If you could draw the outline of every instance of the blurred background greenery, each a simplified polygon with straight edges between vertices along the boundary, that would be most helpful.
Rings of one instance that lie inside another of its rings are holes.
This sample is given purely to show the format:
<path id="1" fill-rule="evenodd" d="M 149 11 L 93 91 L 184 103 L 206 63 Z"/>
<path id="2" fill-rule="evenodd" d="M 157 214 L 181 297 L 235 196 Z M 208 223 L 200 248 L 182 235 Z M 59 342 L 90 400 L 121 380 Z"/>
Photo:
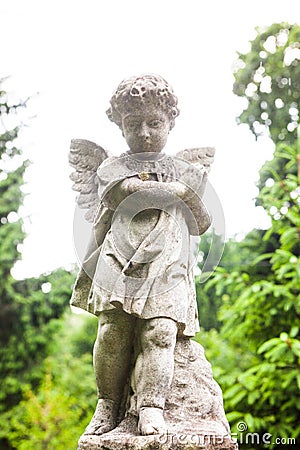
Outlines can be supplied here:
<path id="1" fill-rule="evenodd" d="M 300 198 L 299 175 L 300 26 L 280 22 L 262 30 L 258 29 L 248 54 L 240 54 L 234 70 L 234 93 L 244 99 L 245 108 L 237 119 L 238 123 L 246 123 L 257 138 L 267 131 L 275 146 L 273 159 L 265 163 L 259 173 L 257 205 L 262 206 L 271 218 L 269 230 L 254 229 L 241 241 L 231 239 L 226 242 L 221 262 L 207 282 L 201 284 L 201 275 L 197 276 L 196 283 L 201 331 L 195 338 L 205 347 L 207 357 L 212 364 L 215 378 L 222 387 L 226 412 L 233 432 L 238 432 L 238 424 L 242 421 L 247 424 L 247 432 L 272 434 L 272 444 L 265 447 L 283 450 L 285 444 L 275 444 L 276 437 L 299 439 L 300 343 L 299 339 L 300 313 Z M 23 199 L 22 188 L 24 171 L 28 165 L 16 143 L 19 130 L 18 112 L 26 106 L 26 102 L 12 102 L 5 90 L 5 80 L 1 80 L 0 92 L 1 133 L 0 138 L 0 361 L 0 411 L 1 417 L 0 450 L 49 450 L 76 449 L 78 439 L 92 415 L 96 401 L 96 388 L 92 365 L 92 351 L 98 320 L 87 314 L 73 314 L 68 307 L 76 270 L 70 271 L 60 268 L 53 272 L 36 278 L 15 281 L 10 271 L 20 256 L 20 245 L 25 237 L 18 211 Z M 208 233 L 201 238 L 201 251 L 207 255 L 213 237 Z M 240 448 L 265 448 L 262 442 L 258 445 L 240 444 Z M 19 161 L 12 170 L 12 161 Z"/>

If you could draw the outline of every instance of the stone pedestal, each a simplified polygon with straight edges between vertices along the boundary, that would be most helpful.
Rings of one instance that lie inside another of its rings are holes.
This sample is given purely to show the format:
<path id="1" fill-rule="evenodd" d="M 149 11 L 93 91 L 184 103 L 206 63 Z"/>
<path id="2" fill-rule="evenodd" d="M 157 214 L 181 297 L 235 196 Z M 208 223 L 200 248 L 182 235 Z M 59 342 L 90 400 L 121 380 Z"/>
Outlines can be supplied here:
<path id="1" fill-rule="evenodd" d="M 135 400 L 133 395 L 130 411 L 117 428 L 100 436 L 92 435 L 84 435 L 80 438 L 78 450 L 196 450 L 200 449 L 213 450 L 234 450 L 238 448 L 237 443 L 231 439 L 229 425 L 224 413 L 222 393 L 220 387 L 213 378 L 211 366 L 206 359 L 201 345 L 188 339 L 182 339 L 177 342 L 175 350 L 175 367 L 173 380 L 169 395 L 166 403 L 164 415 L 168 431 L 163 435 L 140 436 L 137 431 L 137 420 L 134 408 Z"/>

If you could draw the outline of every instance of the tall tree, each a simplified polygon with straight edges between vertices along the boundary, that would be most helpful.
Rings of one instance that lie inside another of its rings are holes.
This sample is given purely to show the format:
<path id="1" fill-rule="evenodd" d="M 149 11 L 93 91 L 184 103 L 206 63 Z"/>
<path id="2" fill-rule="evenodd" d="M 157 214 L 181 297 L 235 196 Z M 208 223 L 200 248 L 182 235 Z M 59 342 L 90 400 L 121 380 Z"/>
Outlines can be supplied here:
<path id="1" fill-rule="evenodd" d="M 239 123 L 247 123 L 257 138 L 263 131 L 268 131 L 275 145 L 274 157 L 262 167 L 260 174 L 258 202 L 270 216 L 272 223 L 270 229 L 261 233 L 255 244 L 260 254 L 254 253 L 251 271 L 218 269 L 214 278 L 208 284 L 207 289 L 215 289 L 217 293 L 226 298 L 221 308 L 219 317 L 223 324 L 219 334 L 241 358 L 236 366 L 230 364 L 230 370 L 226 372 L 226 361 L 218 359 L 221 366 L 219 373 L 229 418 L 234 424 L 244 420 L 248 427 L 247 432 L 268 433 L 272 435 L 270 448 L 284 449 L 288 439 L 299 437 L 299 430 L 300 346 L 300 196 L 298 165 L 299 159 L 299 144 L 296 131 L 299 130 L 300 26 L 283 23 L 273 25 L 263 31 L 258 29 L 256 38 L 252 42 L 249 54 L 239 56 L 238 69 L 235 74 L 234 92 L 247 100 L 247 106 L 238 119 Z M 251 448 L 265 448 L 262 440 Z M 243 245 L 249 244 L 249 236 L 244 240 Z M 250 449 L 248 445 L 240 447 Z"/>
<path id="2" fill-rule="evenodd" d="M 22 390 L 26 385 L 35 386 L 39 383 L 43 375 L 41 371 L 41 363 L 49 352 L 51 345 L 51 339 L 59 324 L 58 319 L 66 308 L 70 294 L 73 275 L 61 269 L 48 276 L 42 276 L 37 279 L 30 279 L 18 281 L 12 277 L 11 270 L 16 262 L 20 257 L 20 245 L 24 239 L 23 222 L 18 212 L 23 199 L 21 188 L 23 181 L 23 175 L 28 162 L 21 158 L 21 151 L 16 144 L 20 127 L 17 123 L 18 119 L 18 111 L 26 106 L 24 102 L 14 103 L 2 87 L 3 79 L 0 83 L 0 221 L 0 373 L 1 384 L 0 399 L 0 413 L 2 420 L 9 419 L 11 408 L 17 404 L 22 397 Z M 0 432 L 0 447 L 4 450 L 13 448 L 9 445 L 6 433 L 6 428 L 3 423 Z"/>
<path id="3" fill-rule="evenodd" d="M 299 117 L 300 95 L 300 26 L 285 23 L 271 25 L 265 29 L 256 28 L 257 34 L 255 39 L 251 41 L 251 51 L 246 54 L 240 54 L 236 64 L 235 79 L 233 90 L 235 94 L 242 97 L 246 100 L 247 106 L 238 118 L 238 123 L 247 123 L 255 136 L 260 136 L 267 128 L 273 141 L 277 143 L 281 141 L 291 145 L 296 142 Z"/>
<path id="4" fill-rule="evenodd" d="M 293 145 L 297 143 L 298 137 L 299 114 L 300 106 L 300 26 L 286 23 L 272 25 L 264 30 L 257 28 L 257 36 L 251 43 L 251 51 L 246 54 L 240 54 L 236 64 L 235 79 L 233 90 L 235 94 L 245 99 L 247 106 L 237 119 L 237 123 L 246 123 L 256 138 L 267 132 L 275 144 L 282 142 L 286 145 Z M 272 174 L 272 170 L 284 179 L 287 173 L 296 173 L 297 166 L 291 165 L 287 168 L 279 154 L 274 160 L 265 164 L 260 174 L 259 188 L 262 189 L 266 181 Z M 285 173 L 281 172 L 281 167 L 285 167 Z"/>

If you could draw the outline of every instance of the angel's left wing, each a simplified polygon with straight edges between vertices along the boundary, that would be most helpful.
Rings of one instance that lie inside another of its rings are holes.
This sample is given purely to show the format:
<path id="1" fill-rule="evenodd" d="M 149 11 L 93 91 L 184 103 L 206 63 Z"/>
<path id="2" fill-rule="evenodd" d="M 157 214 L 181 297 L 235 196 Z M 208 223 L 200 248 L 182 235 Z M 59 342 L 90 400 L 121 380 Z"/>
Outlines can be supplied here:
<path id="1" fill-rule="evenodd" d="M 79 194 L 76 200 L 79 207 L 83 209 L 88 209 L 85 217 L 89 222 L 93 222 L 99 201 L 98 196 L 97 169 L 104 160 L 110 156 L 109 153 L 100 146 L 91 141 L 80 139 L 72 139 L 69 154 L 69 164 L 76 170 L 70 176 L 71 180 L 74 181 L 73 190 L 78 191 Z"/>
<path id="2" fill-rule="evenodd" d="M 209 172 L 214 159 L 215 149 L 212 147 L 202 147 L 196 148 L 186 149 L 177 153 L 175 156 L 180 159 L 185 161 L 185 166 L 188 162 L 187 166 L 189 166 L 185 173 L 182 174 L 181 179 L 184 182 L 201 197 L 204 192 L 207 180 L 208 172 Z"/>
<path id="3" fill-rule="evenodd" d="M 208 172 L 210 171 L 210 168 L 214 160 L 215 150 L 213 147 L 202 147 L 196 148 L 186 149 L 177 153 L 175 156 L 179 158 L 189 162 L 199 168 L 204 167 L 205 171 Z"/>
<path id="4" fill-rule="evenodd" d="M 195 195 L 193 195 L 185 202 L 192 212 L 197 225 L 196 227 L 192 226 L 189 231 L 193 235 L 201 235 L 208 229 L 211 224 L 211 216 L 201 200 L 205 190 L 208 173 L 209 172 L 214 159 L 215 149 L 211 147 L 203 147 L 199 148 L 186 149 L 177 153 L 175 156 L 180 159 L 186 162 L 183 167 L 187 169 L 180 175 L 180 180 L 186 184 Z"/>

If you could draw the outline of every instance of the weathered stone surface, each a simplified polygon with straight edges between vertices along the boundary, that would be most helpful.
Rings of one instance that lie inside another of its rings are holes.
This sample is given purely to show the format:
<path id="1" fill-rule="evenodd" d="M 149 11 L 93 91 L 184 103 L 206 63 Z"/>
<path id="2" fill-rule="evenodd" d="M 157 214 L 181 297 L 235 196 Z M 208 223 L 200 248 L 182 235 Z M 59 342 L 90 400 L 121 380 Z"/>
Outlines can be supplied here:
<path id="1" fill-rule="evenodd" d="M 127 432 L 116 432 L 112 436 L 112 432 L 101 437 L 93 436 L 89 436 L 81 440 L 79 450 L 205 450 L 232 450 L 237 449 L 237 445 L 228 437 L 220 438 L 216 438 L 194 435 L 183 435 L 183 434 L 159 436 L 155 435 L 151 436 L 139 436 L 131 434 Z"/>
<path id="2" fill-rule="evenodd" d="M 224 413 L 221 389 L 212 376 L 211 366 L 206 359 L 201 345 L 188 339 L 179 339 L 176 345 L 175 352 L 175 371 L 169 395 L 167 399 L 164 413 L 168 431 L 164 434 L 148 436 L 139 436 L 137 429 L 137 418 L 134 411 L 135 398 L 132 399 L 131 413 L 112 431 L 101 436 L 91 436 L 83 435 L 79 442 L 78 450 L 92 450 L 96 449 L 107 450 L 171 450 L 193 450 L 204 449 L 209 450 L 238 449 L 237 445 L 230 437 L 230 432 L 228 423 Z"/>
<path id="3" fill-rule="evenodd" d="M 128 146 L 128 151 L 119 156 L 111 156 L 99 146 L 88 141 L 72 140 L 69 164 L 76 170 L 71 176 L 79 195 L 77 201 L 78 207 L 89 210 L 85 218 L 93 223 L 91 236 L 73 292 L 71 303 L 98 316 L 99 324 L 93 355 L 98 394 L 98 401 L 94 415 L 79 443 L 79 449 L 133 449 L 236 449 L 236 444 L 229 438 L 230 432 L 223 408 L 222 393 L 212 376 L 211 368 L 200 345 L 190 340 L 199 329 L 195 286 L 193 269 L 197 261 L 200 237 L 211 225 L 211 217 L 202 201 L 210 165 L 213 161 L 214 148 L 194 148 L 169 156 L 162 152 L 179 111 L 177 107 L 177 99 L 170 85 L 159 75 L 146 74 L 121 81 L 111 99 L 108 117 L 119 126 Z M 80 233 L 80 242 L 85 237 Z"/>

